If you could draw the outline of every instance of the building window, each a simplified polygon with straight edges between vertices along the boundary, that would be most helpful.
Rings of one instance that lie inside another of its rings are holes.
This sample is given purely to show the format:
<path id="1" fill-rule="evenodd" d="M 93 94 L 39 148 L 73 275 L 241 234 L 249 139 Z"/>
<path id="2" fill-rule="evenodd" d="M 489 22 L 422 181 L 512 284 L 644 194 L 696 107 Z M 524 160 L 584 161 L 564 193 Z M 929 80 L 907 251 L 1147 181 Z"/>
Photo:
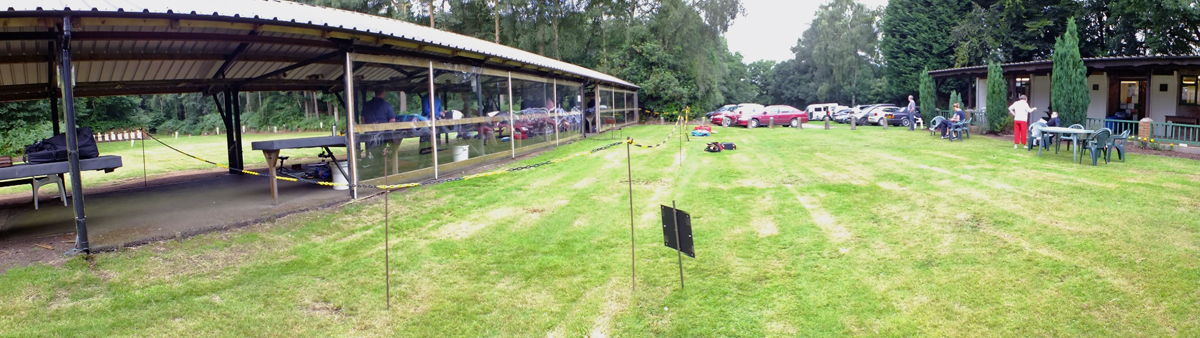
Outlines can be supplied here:
<path id="1" fill-rule="evenodd" d="M 1180 91 L 1181 95 L 1180 104 L 1185 105 L 1198 105 L 1197 95 L 1198 83 L 1198 76 L 1192 75 L 1186 75 L 1181 77 Z"/>

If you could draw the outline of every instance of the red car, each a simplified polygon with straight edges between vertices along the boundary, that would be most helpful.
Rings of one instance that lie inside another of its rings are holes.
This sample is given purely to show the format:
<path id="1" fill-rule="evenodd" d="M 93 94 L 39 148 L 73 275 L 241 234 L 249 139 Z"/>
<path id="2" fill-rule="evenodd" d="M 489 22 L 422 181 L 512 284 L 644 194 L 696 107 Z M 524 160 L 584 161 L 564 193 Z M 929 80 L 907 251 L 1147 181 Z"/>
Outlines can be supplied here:
<path id="1" fill-rule="evenodd" d="M 745 103 L 739 105 L 731 111 L 715 115 L 712 122 L 727 127 L 731 126 L 735 124 L 742 125 L 746 125 L 746 123 L 740 120 L 745 117 L 761 113 L 763 109 L 763 105 L 749 103 Z M 718 119 L 717 115 L 722 116 Z"/>
<path id="2" fill-rule="evenodd" d="M 751 128 L 768 125 L 773 120 L 775 124 L 787 124 L 792 127 L 796 127 L 800 124 L 808 121 L 807 113 L 794 107 L 785 105 L 774 105 L 759 109 L 751 114 L 742 114 L 738 119 L 737 124 Z"/>

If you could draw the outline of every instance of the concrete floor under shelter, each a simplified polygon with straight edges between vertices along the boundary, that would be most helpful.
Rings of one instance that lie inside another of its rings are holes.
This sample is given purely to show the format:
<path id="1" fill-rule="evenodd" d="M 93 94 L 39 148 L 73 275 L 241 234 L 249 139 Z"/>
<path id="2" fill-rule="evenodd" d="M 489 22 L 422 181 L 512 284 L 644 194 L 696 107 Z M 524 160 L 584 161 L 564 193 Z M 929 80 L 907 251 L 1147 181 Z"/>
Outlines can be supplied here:
<path id="1" fill-rule="evenodd" d="M 309 209 L 332 205 L 351 200 L 347 190 L 334 190 L 330 187 L 288 182 L 279 182 L 279 205 L 272 202 L 268 179 L 260 176 L 220 174 L 179 183 L 92 193 L 85 190 L 85 213 L 89 241 L 93 251 L 181 236 L 185 237 L 201 233 L 244 225 Z M 43 187 L 39 210 L 35 210 L 31 197 L 28 193 L 18 199 L 8 195 L 0 205 L 0 243 L 72 234 L 76 231 L 72 206 L 65 206 L 57 197 L 57 192 L 50 194 L 54 187 Z"/>

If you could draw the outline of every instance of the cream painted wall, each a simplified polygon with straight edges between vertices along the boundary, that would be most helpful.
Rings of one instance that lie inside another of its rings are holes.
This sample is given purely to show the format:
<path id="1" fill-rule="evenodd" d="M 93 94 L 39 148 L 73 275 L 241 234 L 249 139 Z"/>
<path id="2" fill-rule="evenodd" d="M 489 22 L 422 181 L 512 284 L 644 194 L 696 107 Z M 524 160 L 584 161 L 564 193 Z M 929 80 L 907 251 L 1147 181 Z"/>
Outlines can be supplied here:
<path id="1" fill-rule="evenodd" d="M 975 109 L 982 109 L 986 108 L 987 104 L 987 78 L 976 78 L 976 105 Z"/>
<path id="2" fill-rule="evenodd" d="M 1101 73 L 1089 76 L 1087 80 L 1087 89 L 1089 94 L 1090 102 L 1088 107 L 1087 116 L 1091 118 L 1103 119 L 1106 115 L 1109 88 L 1107 74 Z M 1098 85 L 1098 90 L 1092 90 L 1094 85 Z"/>
<path id="3" fill-rule="evenodd" d="M 1150 98 L 1149 97 L 1148 117 L 1152 118 L 1155 122 L 1161 122 L 1165 121 L 1165 117 L 1176 115 L 1176 109 L 1179 101 L 1177 73 L 1174 75 L 1155 75 L 1151 77 L 1151 82 L 1148 89 Z M 1167 84 L 1167 91 L 1160 91 L 1160 85 Z"/>

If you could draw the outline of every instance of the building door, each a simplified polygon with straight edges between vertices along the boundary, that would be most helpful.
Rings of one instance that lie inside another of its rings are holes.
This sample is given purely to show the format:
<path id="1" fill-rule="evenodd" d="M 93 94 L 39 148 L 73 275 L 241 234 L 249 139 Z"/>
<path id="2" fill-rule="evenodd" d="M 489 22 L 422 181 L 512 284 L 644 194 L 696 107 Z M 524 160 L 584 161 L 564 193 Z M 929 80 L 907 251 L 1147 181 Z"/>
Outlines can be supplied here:
<path id="1" fill-rule="evenodd" d="M 1147 81 L 1143 78 L 1131 78 L 1109 77 L 1108 108 L 1105 115 L 1107 119 L 1134 120 L 1138 120 L 1145 115 L 1147 99 Z"/>

